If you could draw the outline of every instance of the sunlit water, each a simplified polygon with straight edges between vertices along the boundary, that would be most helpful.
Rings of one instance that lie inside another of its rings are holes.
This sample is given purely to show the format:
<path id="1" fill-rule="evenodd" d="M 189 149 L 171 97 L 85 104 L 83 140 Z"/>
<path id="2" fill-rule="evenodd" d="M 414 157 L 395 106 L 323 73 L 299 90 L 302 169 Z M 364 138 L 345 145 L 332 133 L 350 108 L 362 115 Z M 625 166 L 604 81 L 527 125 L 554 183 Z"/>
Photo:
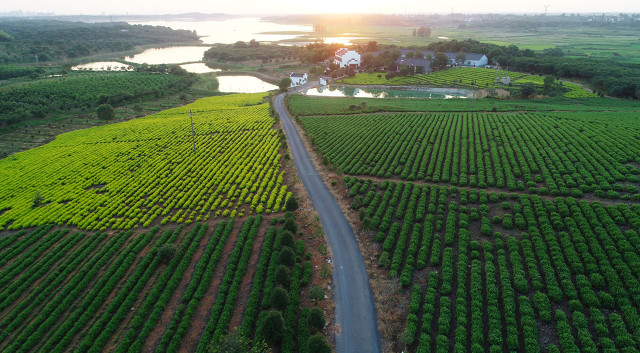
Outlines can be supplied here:
<path id="1" fill-rule="evenodd" d="M 204 52 L 210 48 L 208 47 L 192 46 L 181 46 L 177 47 L 157 48 L 148 49 L 141 53 L 124 59 L 127 61 L 142 64 L 144 63 L 149 64 L 176 64 L 201 61 L 203 58 Z"/>
<path id="2" fill-rule="evenodd" d="M 396 89 L 359 87 L 349 86 L 329 86 L 327 87 L 316 87 L 306 90 L 303 94 L 314 96 L 337 97 L 377 98 L 425 98 L 440 99 L 463 98 L 468 98 L 467 92 L 458 89 L 450 90 L 437 88 L 433 89 L 422 88 L 418 89 Z"/>
<path id="3" fill-rule="evenodd" d="M 212 44 L 217 43 L 230 44 L 239 41 L 249 41 L 254 38 L 257 41 L 269 41 L 269 42 L 295 38 L 296 34 L 270 34 L 266 32 L 312 32 L 312 26 L 280 24 L 262 21 L 258 18 L 247 18 L 241 18 L 216 21 L 174 21 L 170 20 L 166 21 L 130 22 L 132 24 L 152 25 L 169 27 L 175 29 L 195 30 L 205 44 Z"/>
<path id="4" fill-rule="evenodd" d="M 264 92 L 276 89 L 278 89 L 278 87 L 252 76 L 218 76 L 219 86 L 218 90 L 221 92 L 248 93 L 253 93 Z"/>
<path id="5" fill-rule="evenodd" d="M 131 71 L 134 69 L 132 66 L 118 62 L 112 61 L 104 61 L 100 62 L 95 62 L 78 65 L 71 68 L 71 70 L 80 70 L 101 71 Z"/>
<path id="6" fill-rule="evenodd" d="M 223 70 L 219 69 L 213 69 L 207 66 L 206 64 L 202 63 L 192 63 L 188 64 L 184 64 L 179 66 L 189 72 L 196 73 L 202 73 L 219 72 Z"/>

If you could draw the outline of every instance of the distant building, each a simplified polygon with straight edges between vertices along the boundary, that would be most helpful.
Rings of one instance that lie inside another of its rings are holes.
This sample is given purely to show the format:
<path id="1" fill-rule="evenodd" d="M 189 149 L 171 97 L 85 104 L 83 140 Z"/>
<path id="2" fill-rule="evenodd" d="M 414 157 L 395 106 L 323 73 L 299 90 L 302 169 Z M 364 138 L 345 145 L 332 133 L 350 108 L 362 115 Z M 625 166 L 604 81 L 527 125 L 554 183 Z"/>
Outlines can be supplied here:
<path id="1" fill-rule="evenodd" d="M 300 86 L 306 83 L 307 83 L 308 78 L 307 73 L 300 74 L 298 73 L 293 73 L 293 71 L 290 75 L 291 82 L 291 86 L 289 87 L 295 87 Z"/>
<path id="2" fill-rule="evenodd" d="M 465 59 L 463 63 L 457 63 L 455 59 L 458 53 L 454 52 L 448 52 L 444 54 L 446 54 L 450 61 L 452 66 L 453 65 L 472 67 L 485 67 L 488 63 L 488 59 L 485 54 L 475 53 L 465 53 Z M 435 57 L 435 52 L 430 50 L 423 50 L 425 51 L 410 49 L 399 49 L 401 59 L 402 58 L 416 58 L 415 55 L 420 52 L 422 58 L 429 59 Z M 372 53 L 376 56 L 382 53 L 382 51 L 377 51 Z M 421 59 L 421 57 L 417 57 L 417 59 Z"/>
<path id="3" fill-rule="evenodd" d="M 466 53 L 464 62 L 460 66 L 477 67 L 485 67 L 488 63 L 488 59 L 485 54 L 473 53 Z M 445 53 L 449 58 L 452 64 L 457 64 L 455 59 L 458 53 Z"/>
<path id="4" fill-rule="evenodd" d="M 430 73 L 431 71 L 430 61 L 426 59 L 422 58 L 412 58 L 402 57 L 397 59 L 395 63 L 396 65 L 396 71 L 400 71 L 403 65 L 406 65 L 410 69 L 412 73 Z"/>
<path id="5" fill-rule="evenodd" d="M 361 55 L 357 51 L 344 48 L 340 48 L 342 49 L 337 50 L 335 54 L 334 63 L 336 64 L 341 68 L 349 67 L 356 68 L 360 67 L 361 61 Z"/>

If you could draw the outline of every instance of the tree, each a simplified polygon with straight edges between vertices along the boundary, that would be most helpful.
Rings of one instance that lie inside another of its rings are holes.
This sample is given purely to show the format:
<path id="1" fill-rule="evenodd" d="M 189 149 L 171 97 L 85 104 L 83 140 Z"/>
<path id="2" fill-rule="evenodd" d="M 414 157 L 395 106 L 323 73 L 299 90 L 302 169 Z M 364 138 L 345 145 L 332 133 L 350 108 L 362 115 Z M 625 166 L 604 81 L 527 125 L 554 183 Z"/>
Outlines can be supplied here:
<path id="1" fill-rule="evenodd" d="M 546 92 L 550 92 L 553 88 L 554 82 L 555 84 L 555 80 L 554 76 L 550 75 L 546 75 L 544 78 L 544 91 Z"/>
<path id="2" fill-rule="evenodd" d="M 461 51 L 462 52 L 458 52 L 455 57 L 455 62 L 459 65 L 463 65 L 466 60 L 466 53 Z"/>
<path id="3" fill-rule="evenodd" d="M 319 334 L 317 334 L 310 337 L 307 342 L 308 346 L 308 353 L 331 353 L 332 351 L 331 346 L 328 344 L 323 336 Z"/>
<path id="4" fill-rule="evenodd" d="M 286 308 L 289 299 L 287 291 L 281 287 L 276 287 L 273 291 L 270 298 L 270 302 L 271 306 L 279 310 L 284 311 Z"/>
<path id="5" fill-rule="evenodd" d="M 368 52 L 373 52 L 378 50 L 378 45 L 376 41 L 369 41 L 367 45 L 366 50 Z"/>
<path id="6" fill-rule="evenodd" d="M 279 87 L 280 92 L 286 92 L 291 85 L 292 82 L 290 77 L 285 77 L 281 79 L 278 85 Z"/>
<path id="7" fill-rule="evenodd" d="M 166 264 L 169 263 L 174 256 L 176 252 L 176 248 L 175 245 L 171 244 L 163 244 L 160 248 L 158 252 L 158 256 L 162 262 Z"/>
<path id="8" fill-rule="evenodd" d="M 313 329 L 317 331 L 321 331 L 324 327 L 326 323 L 322 309 L 318 307 L 314 307 L 309 310 L 309 313 L 307 319 L 308 326 Z"/>
<path id="9" fill-rule="evenodd" d="M 297 232 L 298 228 L 296 221 L 294 219 L 287 217 L 286 217 L 283 225 L 283 229 L 286 230 L 287 230 L 295 234 Z"/>
<path id="10" fill-rule="evenodd" d="M 321 286 L 313 286 L 309 291 L 309 297 L 317 306 L 318 301 L 324 299 L 325 295 L 325 293 Z"/>
<path id="11" fill-rule="evenodd" d="M 287 201 L 286 200 L 285 207 L 286 211 L 295 211 L 297 210 L 299 206 L 298 203 L 297 198 L 295 195 L 291 195 Z"/>
<path id="12" fill-rule="evenodd" d="M 261 329 L 262 334 L 265 338 L 266 342 L 272 345 L 275 345 L 281 342 L 284 336 L 285 329 L 284 324 L 284 320 L 282 315 L 280 311 L 270 311 L 267 315 L 265 320 Z"/>
<path id="13" fill-rule="evenodd" d="M 251 341 L 240 333 L 236 327 L 232 332 L 225 336 L 217 343 L 211 342 L 208 348 L 208 353 L 269 353 L 271 351 L 263 341 L 254 345 L 253 345 Z"/>
<path id="14" fill-rule="evenodd" d="M 432 61 L 431 62 L 431 67 L 433 71 L 442 70 L 446 68 L 449 64 L 449 59 L 447 55 L 443 53 L 440 52 L 436 53 Z"/>
<path id="15" fill-rule="evenodd" d="M 113 107 L 111 105 L 107 104 L 102 104 L 96 109 L 96 113 L 99 119 L 107 121 L 107 120 L 111 120 L 115 118 L 115 111 Z"/>
<path id="16" fill-rule="evenodd" d="M 535 84 L 531 82 L 527 82 L 527 83 L 522 84 L 520 89 L 520 93 L 522 97 L 527 98 L 536 93 L 536 88 Z"/>
<path id="17" fill-rule="evenodd" d="M 275 280 L 276 278 L 276 283 L 286 287 L 289 285 L 290 280 L 290 276 L 287 267 L 283 265 L 279 265 L 276 269 Z"/>
<path id="18" fill-rule="evenodd" d="M 294 265 L 296 260 L 295 253 L 290 247 L 286 246 L 281 249 L 281 250 L 278 257 L 278 264 L 284 265 L 290 267 Z"/>
<path id="19" fill-rule="evenodd" d="M 295 240 L 292 232 L 288 230 L 283 229 L 280 238 L 281 236 L 281 246 L 286 246 L 291 248 L 295 247 Z"/>
<path id="20" fill-rule="evenodd" d="M 44 197 L 39 193 L 41 192 L 36 192 L 32 200 L 32 208 L 36 208 L 41 206 L 44 202 Z"/>

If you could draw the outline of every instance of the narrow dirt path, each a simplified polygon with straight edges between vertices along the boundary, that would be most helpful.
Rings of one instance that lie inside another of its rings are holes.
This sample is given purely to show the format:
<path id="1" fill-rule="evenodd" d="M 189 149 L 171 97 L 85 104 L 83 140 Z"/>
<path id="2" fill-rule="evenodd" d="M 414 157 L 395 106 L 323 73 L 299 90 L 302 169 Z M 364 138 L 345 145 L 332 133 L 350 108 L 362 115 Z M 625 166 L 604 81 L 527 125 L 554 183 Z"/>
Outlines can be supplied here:
<path id="1" fill-rule="evenodd" d="M 354 233 L 334 198 L 315 169 L 297 131 L 283 105 L 283 95 L 277 95 L 274 101 L 275 108 L 280 116 L 294 161 L 300 177 L 319 216 L 331 250 L 333 263 L 333 282 L 335 286 L 336 322 L 337 329 L 336 342 L 337 353 L 348 352 L 381 352 L 381 341 L 377 326 L 376 312 L 373 297 L 363 259 L 355 237 Z"/>

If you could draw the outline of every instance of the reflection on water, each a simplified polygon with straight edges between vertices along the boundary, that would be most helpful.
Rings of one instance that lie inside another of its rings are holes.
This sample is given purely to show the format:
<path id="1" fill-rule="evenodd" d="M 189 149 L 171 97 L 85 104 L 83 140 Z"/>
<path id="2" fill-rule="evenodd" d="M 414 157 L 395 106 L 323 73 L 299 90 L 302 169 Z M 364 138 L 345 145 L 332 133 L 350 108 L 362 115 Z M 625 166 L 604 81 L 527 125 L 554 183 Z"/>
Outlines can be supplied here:
<path id="1" fill-rule="evenodd" d="M 221 92 L 248 93 L 255 93 L 268 91 L 278 89 L 278 87 L 252 76 L 218 76 L 219 86 L 218 90 Z"/>
<path id="2" fill-rule="evenodd" d="M 71 68 L 71 70 L 79 70 L 100 71 L 133 71 L 134 69 L 132 66 L 118 62 L 114 61 L 105 61 L 101 62 L 95 62 L 78 65 Z"/>
<path id="3" fill-rule="evenodd" d="M 124 60 L 140 64 L 146 63 L 147 64 L 176 64 L 201 61 L 203 59 L 204 53 L 210 47 L 190 46 L 181 46 L 177 47 L 157 48 L 148 49 L 143 52 L 132 57 L 126 57 Z"/>
<path id="4" fill-rule="evenodd" d="M 210 44 L 219 43 L 230 44 L 239 41 L 249 41 L 252 39 L 259 41 L 276 41 L 295 38 L 296 34 L 268 34 L 274 32 L 281 32 L 285 31 L 294 32 L 312 32 L 312 27 L 310 26 L 279 24 L 275 23 L 262 21 L 258 18 L 237 18 L 219 21 L 159 21 L 137 22 L 129 22 L 132 24 L 136 24 L 160 26 L 164 26 L 176 29 L 195 30 L 205 44 Z"/>
<path id="5" fill-rule="evenodd" d="M 310 37 L 310 40 L 313 41 L 317 40 L 326 43 L 334 43 L 349 46 L 353 44 L 351 41 L 361 39 L 369 39 L 365 37 L 318 37 L 316 38 Z"/>
<path id="6" fill-rule="evenodd" d="M 397 89 L 375 88 L 363 88 L 352 86 L 329 86 L 327 87 L 316 87 L 306 90 L 303 94 L 314 96 L 337 97 L 377 98 L 425 98 L 440 99 L 463 98 L 469 98 L 466 94 L 459 90 L 434 89 L 422 88 L 418 90 L 413 89 Z"/>
<path id="7" fill-rule="evenodd" d="M 219 72 L 223 70 L 219 69 L 213 69 L 207 66 L 206 64 L 202 63 L 192 63 L 188 64 L 184 64 L 179 66 L 189 72 L 201 74 L 199 73 L 202 73 Z"/>

